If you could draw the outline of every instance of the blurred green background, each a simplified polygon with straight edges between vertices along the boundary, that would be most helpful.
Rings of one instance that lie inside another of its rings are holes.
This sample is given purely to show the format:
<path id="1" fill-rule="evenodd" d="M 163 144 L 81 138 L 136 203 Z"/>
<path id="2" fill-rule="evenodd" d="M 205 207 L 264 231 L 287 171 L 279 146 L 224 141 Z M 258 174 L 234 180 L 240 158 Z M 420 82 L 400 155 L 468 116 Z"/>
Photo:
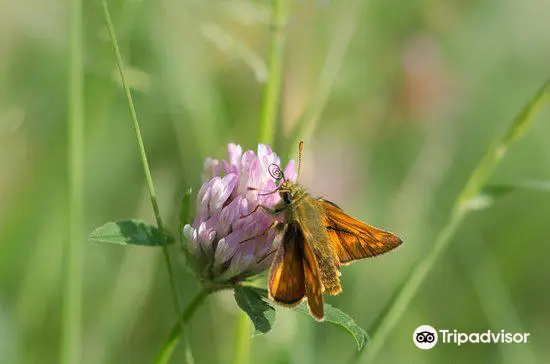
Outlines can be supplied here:
<path id="1" fill-rule="evenodd" d="M 369 328 L 415 262 L 426 254 L 447 217 L 450 206 L 482 154 L 550 74 L 550 2 L 542 0 L 366 1 L 355 7 L 346 1 L 294 1 L 288 33 L 284 82 L 276 150 L 297 150 L 290 137 L 296 121 L 318 90 L 324 64 L 338 73 L 312 135 L 306 139 L 301 182 L 315 195 L 325 195 L 362 220 L 398 233 L 406 243 L 396 252 L 343 268 L 344 293 L 326 300 L 350 314 L 362 327 Z M 56 363 L 59 359 L 64 244 L 68 235 L 67 14 L 65 1 L 2 0 L 0 7 L 0 363 Z M 255 149 L 258 141 L 258 123 L 269 36 L 270 3 L 266 1 L 111 0 L 111 13 L 126 64 L 165 224 L 176 229 L 179 198 L 188 185 L 198 189 L 204 157 L 224 158 L 228 141 Z M 550 229 L 550 194 L 519 189 L 498 200 L 490 209 L 470 214 L 379 354 L 378 363 L 550 363 Z M 161 250 L 84 243 L 87 233 L 104 222 L 133 216 L 154 222 L 128 111 L 99 2 L 84 3 L 85 87 L 85 229 L 81 236 L 85 247 L 82 363 L 151 363 L 175 320 Z M 250 340 L 250 363 L 343 363 L 354 354 L 354 342 L 342 331 L 281 308 L 273 332 Z M 230 292 L 209 297 L 190 323 L 190 341 L 196 363 L 231 363 L 235 350 L 237 308 Z M 528 180 L 550 180 L 550 112 L 546 108 L 525 138 L 514 144 L 492 179 L 493 183 L 512 183 Z M 413 329 L 422 324 L 468 332 L 508 330 L 531 333 L 528 345 L 439 345 L 428 351 L 418 350 L 411 341 Z M 198 291 L 198 284 L 179 262 L 175 270 L 184 304 Z M 184 353 L 180 346 L 172 362 L 183 362 Z"/>

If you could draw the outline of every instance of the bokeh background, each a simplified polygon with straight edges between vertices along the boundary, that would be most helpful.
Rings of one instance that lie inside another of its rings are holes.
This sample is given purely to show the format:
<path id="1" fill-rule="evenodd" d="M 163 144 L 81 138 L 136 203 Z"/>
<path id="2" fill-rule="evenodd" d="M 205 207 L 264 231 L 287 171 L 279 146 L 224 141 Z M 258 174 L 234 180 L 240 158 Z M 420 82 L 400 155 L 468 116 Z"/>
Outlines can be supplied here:
<path id="1" fill-rule="evenodd" d="M 359 219 L 396 232 L 406 241 L 399 251 L 343 268 L 344 293 L 327 300 L 351 315 L 363 327 L 369 329 L 412 266 L 427 253 L 447 217 L 450 206 L 484 151 L 550 75 L 550 3 L 544 0 L 414 1 L 301 1 L 294 1 L 289 26 L 282 100 L 275 147 L 285 155 L 297 149 L 291 137 L 295 124 L 309 104 L 327 98 L 305 143 L 302 181 L 313 194 L 327 196 Z M 65 1 L 0 0 L 0 363 L 57 363 L 59 358 L 64 243 L 68 236 L 67 11 Z M 198 187 L 204 157 L 224 158 L 228 141 L 256 149 L 262 89 L 266 76 L 270 7 L 269 1 L 118 0 L 109 2 L 144 135 L 162 214 L 170 230 L 176 229 L 179 198 L 187 186 Z M 550 258 L 550 193 L 519 189 L 500 198 L 491 208 L 470 214 L 387 341 L 376 362 L 385 363 L 550 363 Z M 85 243 L 87 233 L 104 222 L 133 216 L 154 222 L 128 111 L 99 1 L 84 2 L 85 44 L 85 230 L 81 235 L 85 250 L 83 308 L 83 363 L 151 363 L 175 320 L 166 271 L 160 250 Z M 353 355 L 356 345 L 344 331 L 281 308 L 273 332 L 250 340 L 250 363 L 343 363 Z M 190 323 L 190 340 L 195 363 L 231 363 L 235 354 L 237 308 L 230 292 L 211 296 Z M 545 109 L 523 139 L 513 145 L 491 182 L 500 184 L 550 180 L 550 112 Z M 492 330 L 531 332 L 529 345 L 440 345 L 429 351 L 418 350 L 411 341 L 413 329 L 422 324 L 468 332 Z M 198 291 L 198 284 L 179 262 L 176 267 L 178 286 L 185 303 Z M 180 346 L 173 362 L 183 362 L 184 353 Z"/>

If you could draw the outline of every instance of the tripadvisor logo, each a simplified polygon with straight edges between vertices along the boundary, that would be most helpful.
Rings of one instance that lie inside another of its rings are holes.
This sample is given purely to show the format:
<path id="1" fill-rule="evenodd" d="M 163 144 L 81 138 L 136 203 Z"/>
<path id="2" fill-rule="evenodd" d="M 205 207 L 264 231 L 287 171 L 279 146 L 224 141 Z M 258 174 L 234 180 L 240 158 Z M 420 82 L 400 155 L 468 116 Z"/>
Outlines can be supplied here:
<path id="1" fill-rule="evenodd" d="M 415 329 L 413 336 L 413 341 L 415 345 L 419 348 L 424 350 L 433 348 L 437 344 L 438 340 L 438 334 L 436 330 L 432 326 L 428 325 L 422 325 Z"/>
<path id="2" fill-rule="evenodd" d="M 437 330 L 429 325 L 421 325 L 413 332 L 413 341 L 416 346 L 421 349 L 432 349 L 438 342 L 446 344 L 455 344 L 459 346 L 463 344 L 471 343 L 478 344 L 500 344 L 523 343 L 527 343 L 530 333 L 510 333 L 503 330 L 495 331 L 488 330 L 484 332 L 470 333 L 465 333 L 454 330 L 441 329 Z"/>

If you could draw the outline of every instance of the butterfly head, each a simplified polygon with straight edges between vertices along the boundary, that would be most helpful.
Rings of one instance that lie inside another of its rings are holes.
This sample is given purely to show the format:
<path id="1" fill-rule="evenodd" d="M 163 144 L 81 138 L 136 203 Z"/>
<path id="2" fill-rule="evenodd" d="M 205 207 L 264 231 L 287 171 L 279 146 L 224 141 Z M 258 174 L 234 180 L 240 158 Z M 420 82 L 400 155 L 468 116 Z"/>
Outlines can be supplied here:
<path id="1" fill-rule="evenodd" d="M 305 192 L 303 188 L 299 185 L 291 181 L 286 181 L 281 184 L 279 190 L 279 194 L 282 200 L 286 205 L 290 205 L 297 201 Z"/>
<path id="2" fill-rule="evenodd" d="M 274 192 L 278 191 L 282 201 L 287 205 L 291 205 L 303 192 L 303 188 L 302 188 L 297 184 L 290 180 L 286 179 L 286 178 L 278 165 L 274 164 L 271 164 L 268 169 L 271 176 L 276 180 L 282 180 L 282 181 Z"/>
<path id="3" fill-rule="evenodd" d="M 294 182 L 290 180 L 286 179 L 284 174 L 279 165 L 272 163 L 274 164 L 269 165 L 268 170 L 269 174 L 277 181 L 282 181 L 279 185 L 273 192 L 278 191 L 281 198 L 285 205 L 290 205 L 294 202 L 300 198 L 305 194 L 305 190 L 301 186 Z M 297 177 L 299 178 L 300 171 L 301 167 L 301 161 L 303 145 L 303 142 L 299 142 L 299 157 L 298 170 Z"/>

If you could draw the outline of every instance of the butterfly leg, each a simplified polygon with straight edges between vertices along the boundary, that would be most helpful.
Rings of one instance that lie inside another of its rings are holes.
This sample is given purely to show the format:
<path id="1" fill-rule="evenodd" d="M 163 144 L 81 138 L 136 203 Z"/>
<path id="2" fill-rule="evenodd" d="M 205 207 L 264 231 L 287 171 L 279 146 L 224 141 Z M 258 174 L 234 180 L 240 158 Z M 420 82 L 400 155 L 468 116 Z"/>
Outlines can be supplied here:
<path id="1" fill-rule="evenodd" d="M 275 248 L 268 252 L 257 261 L 256 264 L 260 263 L 273 254 L 277 252 L 277 250 L 283 239 L 285 232 L 286 228 L 286 224 L 280 223 L 275 223 L 273 228 L 275 229 L 275 235 L 273 243 L 273 248 Z"/>
<path id="2" fill-rule="evenodd" d="M 257 205 L 260 207 L 265 210 L 268 214 L 272 215 L 276 215 L 284 211 L 285 209 L 285 205 L 283 204 L 277 204 L 273 209 L 263 205 Z"/>
<path id="3" fill-rule="evenodd" d="M 244 218 L 249 216 L 257 211 L 260 207 L 269 214 L 272 215 L 276 215 L 283 211 L 284 211 L 284 206 L 278 207 L 279 206 L 275 206 L 275 209 L 270 209 L 272 208 L 259 204 L 253 209 L 253 210 L 248 213 L 244 215 L 240 216 L 240 218 Z"/>
<path id="4" fill-rule="evenodd" d="M 241 215 L 240 218 L 245 218 L 256 212 L 260 206 L 261 205 L 257 205 L 253 210 L 248 213 L 244 215 Z"/>
<path id="5" fill-rule="evenodd" d="M 278 221 L 274 221 L 273 223 L 268 226 L 265 230 L 260 233 L 256 235 L 241 241 L 238 243 L 240 244 L 244 243 L 253 239 L 266 233 L 271 229 L 278 224 Z"/>
<path id="6" fill-rule="evenodd" d="M 276 252 L 276 249 L 274 249 L 267 253 L 256 262 L 256 264 L 259 264 L 260 263 L 270 256 Z"/>

